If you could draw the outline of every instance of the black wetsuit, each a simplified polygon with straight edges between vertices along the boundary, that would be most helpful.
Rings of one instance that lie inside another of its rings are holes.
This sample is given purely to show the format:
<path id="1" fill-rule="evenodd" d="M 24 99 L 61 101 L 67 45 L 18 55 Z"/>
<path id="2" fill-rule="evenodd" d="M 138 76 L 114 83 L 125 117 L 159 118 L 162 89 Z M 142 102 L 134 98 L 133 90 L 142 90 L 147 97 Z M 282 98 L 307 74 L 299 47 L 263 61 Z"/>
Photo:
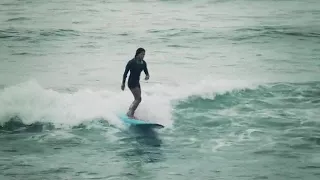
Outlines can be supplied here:
<path id="1" fill-rule="evenodd" d="M 140 75 L 143 69 L 144 73 L 149 76 L 148 70 L 147 67 L 147 63 L 143 60 L 138 62 L 137 60 L 133 59 L 127 63 L 123 76 L 122 84 L 124 84 L 126 80 L 127 74 L 130 70 L 130 73 L 128 81 L 128 87 L 131 89 L 137 87 L 141 88 L 140 87 L 140 82 L 139 84 L 140 79 Z"/>

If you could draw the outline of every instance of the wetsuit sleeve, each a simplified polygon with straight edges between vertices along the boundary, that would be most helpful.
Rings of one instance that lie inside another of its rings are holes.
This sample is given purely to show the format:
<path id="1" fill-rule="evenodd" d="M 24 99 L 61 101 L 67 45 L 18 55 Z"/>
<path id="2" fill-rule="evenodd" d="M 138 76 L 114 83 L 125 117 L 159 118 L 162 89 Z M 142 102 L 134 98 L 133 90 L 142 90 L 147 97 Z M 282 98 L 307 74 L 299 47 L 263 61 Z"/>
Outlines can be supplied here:
<path id="1" fill-rule="evenodd" d="M 147 64 L 144 60 L 144 66 L 145 64 L 144 69 L 144 71 L 147 76 L 149 76 L 148 67 L 147 69 Z"/>
<path id="2" fill-rule="evenodd" d="M 122 84 L 125 84 L 126 78 L 131 66 L 131 62 L 130 64 L 131 61 L 129 61 L 126 66 L 125 69 L 124 73 L 123 74 Z"/>

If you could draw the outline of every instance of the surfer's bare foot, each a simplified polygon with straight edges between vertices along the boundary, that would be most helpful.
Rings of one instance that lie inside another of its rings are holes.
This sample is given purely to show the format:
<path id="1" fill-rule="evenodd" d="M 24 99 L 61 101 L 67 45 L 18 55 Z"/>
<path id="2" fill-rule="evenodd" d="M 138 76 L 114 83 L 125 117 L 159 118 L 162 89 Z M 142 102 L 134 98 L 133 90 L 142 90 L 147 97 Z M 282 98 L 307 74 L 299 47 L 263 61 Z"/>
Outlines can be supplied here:
<path id="1" fill-rule="evenodd" d="M 130 110 L 129 113 L 128 111 L 126 115 L 130 118 L 134 118 L 135 119 L 134 115 L 131 113 L 130 114 Z"/>
<path id="2" fill-rule="evenodd" d="M 137 119 L 134 115 L 131 115 L 130 118 Z"/>

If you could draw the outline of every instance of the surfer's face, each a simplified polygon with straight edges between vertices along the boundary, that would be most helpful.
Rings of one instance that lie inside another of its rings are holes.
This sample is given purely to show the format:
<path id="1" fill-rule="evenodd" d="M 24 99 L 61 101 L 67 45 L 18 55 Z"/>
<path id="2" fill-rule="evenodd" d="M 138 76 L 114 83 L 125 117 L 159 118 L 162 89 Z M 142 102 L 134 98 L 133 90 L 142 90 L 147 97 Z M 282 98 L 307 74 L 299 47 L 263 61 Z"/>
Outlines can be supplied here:
<path id="1" fill-rule="evenodd" d="M 144 58 L 145 54 L 144 50 L 143 52 L 142 52 L 137 55 L 137 59 L 142 60 Z"/>

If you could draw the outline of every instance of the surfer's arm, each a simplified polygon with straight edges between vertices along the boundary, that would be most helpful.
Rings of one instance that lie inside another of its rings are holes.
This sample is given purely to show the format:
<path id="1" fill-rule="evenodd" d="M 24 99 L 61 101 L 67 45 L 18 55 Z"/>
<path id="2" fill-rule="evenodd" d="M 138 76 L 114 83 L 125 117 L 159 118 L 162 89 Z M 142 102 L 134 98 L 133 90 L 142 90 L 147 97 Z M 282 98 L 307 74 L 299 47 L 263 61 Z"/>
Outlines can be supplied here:
<path id="1" fill-rule="evenodd" d="M 124 73 L 123 74 L 122 84 L 124 85 L 126 80 L 127 75 L 130 69 L 130 61 L 129 61 L 126 66 L 125 69 Z"/>
<path id="2" fill-rule="evenodd" d="M 146 75 L 149 79 L 149 74 L 147 66 L 147 64 L 144 60 L 144 66 L 145 64 L 144 69 L 145 76 Z"/>

